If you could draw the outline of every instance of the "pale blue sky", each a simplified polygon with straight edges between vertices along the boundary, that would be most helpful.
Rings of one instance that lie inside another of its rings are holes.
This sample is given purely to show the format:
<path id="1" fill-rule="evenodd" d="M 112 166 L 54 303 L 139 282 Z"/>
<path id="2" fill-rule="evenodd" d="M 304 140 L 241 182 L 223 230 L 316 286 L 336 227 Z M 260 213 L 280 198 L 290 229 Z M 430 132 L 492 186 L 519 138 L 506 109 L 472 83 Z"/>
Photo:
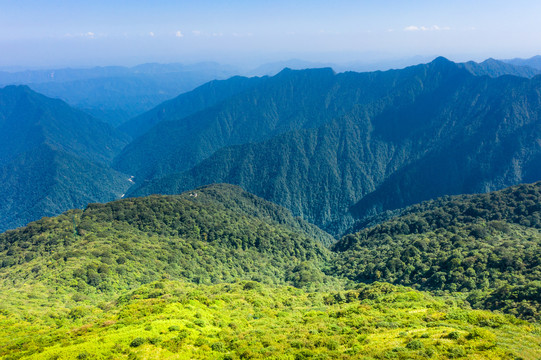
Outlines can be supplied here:
<path id="1" fill-rule="evenodd" d="M 458 61 L 471 59 L 529 57 L 541 53 L 541 0 L 487 1 L 462 0 L 446 1 L 351 0 L 253 1 L 236 0 L 224 1 L 154 1 L 0 0 L 0 66 L 54 66 L 133 65 L 145 62 L 190 62 L 210 60 L 226 63 L 277 61 L 281 59 L 296 58 L 317 61 L 341 62 L 361 60 L 368 61 L 389 58 L 442 55 Z"/>

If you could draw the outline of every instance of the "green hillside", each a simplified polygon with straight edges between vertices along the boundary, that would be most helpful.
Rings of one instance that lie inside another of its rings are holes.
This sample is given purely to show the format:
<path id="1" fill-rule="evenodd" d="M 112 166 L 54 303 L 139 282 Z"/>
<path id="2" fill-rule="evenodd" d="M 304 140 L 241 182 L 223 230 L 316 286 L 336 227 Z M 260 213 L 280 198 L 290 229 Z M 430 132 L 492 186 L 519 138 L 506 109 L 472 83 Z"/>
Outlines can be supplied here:
<path id="1" fill-rule="evenodd" d="M 254 143 L 223 148 L 184 174 L 175 174 L 144 184 L 129 195 L 140 196 L 155 193 L 175 194 L 202 184 L 225 182 L 238 184 L 257 195 L 275 202 L 335 235 L 344 231 L 353 221 L 348 212 L 348 205 L 356 202 L 364 195 L 374 190 L 375 179 L 381 180 L 385 175 L 385 170 L 379 162 L 389 161 L 390 153 L 384 147 L 378 147 L 372 151 L 369 147 L 369 134 L 363 125 L 358 125 L 353 121 L 346 120 L 332 122 L 318 129 L 303 130 L 279 136 L 261 143 Z M 363 155 L 369 153 L 370 159 L 366 159 Z"/>
<path id="2" fill-rule="evenodd" d="M 331 253 L 310 236 L 314 235 L 322 241 L 331 241 L 330 236 L 298 219 L 294 219 L 286 210 L 244 192 L 239 188 L 223 185 L 201 188 L 179 196 L 155 196 L 120 200 L 105 204 L 91 204 L 84 210 L 73 210 L 54 218 L 45 218 L 21 228 L 0 234 L 0 277 L 4 295 L 21 292 L 29 285 L 48 286 L 60 297 L 67 296 L 67 302 L 74 296 L 97 298 L 107 298 L 145 283 L 167 277 L 189 280 L 198 283 L 230 282 L 240 279 L 255 280 L 273 284 L 288 284 L 313 286 L 322 285 L 333 280 L 323 275 L 322 270 Z"/>
<path id="3" fill-rule="evenodd" d="M 423 203 L 406 209 L 402 215 L 378 225 L 344 237 L 332 249 L 338 253 L 330 273 L 346 276 L 352 280 L 361 282 L 384 281 L 411 286 L 424 290 L 460 292 L 469 294 L 468 300 L 476 307 L 499 309 L 529 319 L 541 318 L 541 202 L 541 182 L 529 185 L 522 185 L 487 194 L 447 197 Z"/>
<path id="4" fill-rule="evenodd" d="M 400 216 L 341 239 L 330 251 L 321 244 L 333 241 L 329 235 L 291 215 L 289 211 L 231 185 L 219 184 L 199 188 L 179 195 L 130 198 L 103 204 L 91 204 L 84 210 L 74 210 L 0 234 L 0 357 L 7 359 L 216 359 L 274 358 L 311 359 L 385 359 L 465 358 L 488 359 L 538 359 L 541 355 L 541 329 L 536 321 L 539 317 L 540 226 L 541 182 L 487 194 L 442 198 L 406 209 Z"/>
<path id="5" fill-rule="evenodd" d="M 541 354 L 541 328 L 509 316 L 465 309 L 460 302 L 435 297 L 407 288 L 380 283 L 347 291 L 329 292 L 309 292 L 285 286 L 271 286 L 249 281 L 215 285 L 198 285 L 162 280 L 129 292 L 113 301 L 95 306 L 82 305 L 72 308 L 57 307 L 53 310 L 41 308 L 39 316 L 25 315 L 8 310 L 0 310 L 0 356 L 5 359 L 318 359 L 537 359 Z"/>

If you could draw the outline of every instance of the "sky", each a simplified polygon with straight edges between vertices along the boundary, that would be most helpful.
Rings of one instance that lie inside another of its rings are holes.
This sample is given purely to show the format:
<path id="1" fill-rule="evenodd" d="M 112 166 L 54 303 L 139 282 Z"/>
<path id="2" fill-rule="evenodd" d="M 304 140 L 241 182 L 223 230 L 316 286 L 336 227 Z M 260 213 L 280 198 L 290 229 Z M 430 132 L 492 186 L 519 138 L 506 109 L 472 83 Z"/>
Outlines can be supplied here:
<path id="1" fill-rule="evenodd" d="M 541 0 L 490 1 L 460 0 L 371 0 L 335 0 L 331 1 L 311 0 L 290 1 L 280 0 L 235 0 L 221 1 L 205 0 L 177 1 L 101 0 L 0 0 L 0 67 L 26 68 L 109 65 L 134 65 L 149 62 L 169 62 L 192 63 L 202 61 L 214 61 L 227 64 L 258 64 L 294 58 L 318 62 L 371 62 L 389 59 L 444 56 L 456 61 L 481 60 L 491 57 L 501 59 L 519 57 L 525 58 L 541 54 Z"/>

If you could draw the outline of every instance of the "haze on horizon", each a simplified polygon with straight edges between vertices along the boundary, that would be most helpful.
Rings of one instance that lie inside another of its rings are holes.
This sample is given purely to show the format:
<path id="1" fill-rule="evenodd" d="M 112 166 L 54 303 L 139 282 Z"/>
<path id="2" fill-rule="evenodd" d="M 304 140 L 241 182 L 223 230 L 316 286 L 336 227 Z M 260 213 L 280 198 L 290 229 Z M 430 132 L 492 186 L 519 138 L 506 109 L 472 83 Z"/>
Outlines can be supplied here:
<path id="1" fill-rule="evenodd" d="M 532 0 L 496 1 L 404 1 L 394 0 L 372 1 L 337 0 L 332 2 L 318 0 L 284 1 L 249 1 L 245 0 L 217 1 L 162 1 L 150 2 L 138 0 L 103 1 L 31 0 L 0 0 L 0 68 L 21 68 L 110 65 L 134 65 L 147 62 L 182 62 L 214 61 L 226 64 L 252 65 L 293 58 L 319 62 L 377 61 L 383 59 L 444 56 L 456 61 L 483 60 L 489 57 L 499 58 L 530 57 L 541 53 L 541 23 L 538 18 L 541 8 L 541 2 Z"/>

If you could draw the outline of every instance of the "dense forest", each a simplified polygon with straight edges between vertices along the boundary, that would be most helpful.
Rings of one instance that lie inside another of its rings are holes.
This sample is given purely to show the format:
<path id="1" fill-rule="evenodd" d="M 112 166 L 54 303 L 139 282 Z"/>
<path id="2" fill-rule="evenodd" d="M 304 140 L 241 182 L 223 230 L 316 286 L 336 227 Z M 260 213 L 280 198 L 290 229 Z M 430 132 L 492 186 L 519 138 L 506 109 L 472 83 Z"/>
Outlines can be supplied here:
<path id="1" fill-rule="evenodd" d="M 221 182 L 236 184 L 255 194 L 284 207 L 339 238 L 357 220 L 445 195 L 487 192 L 526 182 L 538 181 L 541 177 L 541 151 L 539 146 L 541 97 L 539 91 L 541 77 L 475 76 L 461 65 L 440 57 L 429 63 L 398 70 L 366 73 L 334 73 L 331 68 L 296 71 L 286 69 L 273 77 L 257 79 L 252 86 L 202 110 L 183 117 L 176 117 L 177 112 L 152 112 L 147 120 L 157 124 L 126 146 L 116 158 L 114 165 L 117 170 L 134 175 L 136 184 L 127 192 L 132 196 L 143 196 L 155 193 L 174 194 L 207 184 Z M 168 102 L 168 107 L 183 103 L 186 95 Z M 236 79 L 230 85 L 245 86 L 244 82 Z"/>
<path id="2" fill-rule="evenodd" d="M 538 120 L 541 101 L 538 89 L 540 79 L 535 68 L 492 60 L 461 64 L 439 57 L 429 63 L 394 70 L 359 73 L 350 71 L 337 73 L 330 68 L 297 70 L 285 69 L 274 76 L 250 77 L 237 76 L 209 82 L 148 109 L 173 91 L 185 87 L 175 79 L 190 72 L 186 81 L 193 84 L 213 74 L 218 78 L 227 75 L 227 69 L 210 64 L 191 67 L 153 64 L 132 68 L 65 69 L 54 73 L 41 71 L 15 74 L 4 79 L 18 83 L 40 82 L 48 96 L 58 96 L 68 102 L 40 95 L 26 86 L 7 86 L 0 90 L 0 181 L 4 184 L 0 198 L 0 231 L 25 225 L 44 216 L 53 216 L 73 208 L 83 208 L 89 203 L 110 201 L 127 196 L 144 196 L 154 194 L 175 194 L 213 183 L 231 183 L 283 207 L 339 238 L 357 221 L 444 195 L 485 192 L 541 179 L 541 153 L 537 140 L 541 133 Z M 116 112 L 138 114 L 128 120 L 123 116 L 110 118 Z"/>
<path id="3" fill-rule="evenodd" d="M 298 286 L 316 286 L 332 281 L 319 270 L 331 255 L 320 241 L 331 241 L 330 237 L 315 227 L 292 217 L 286 210 L 247 193 L 236 187 L 225 185 L 216 185 L 195 190 L 194 192 L 177 196 L 156 196 L 126 199 L 104 204 L 91 204 L 84 210 L 73 210 L 54 218 L 46 218 L 19 229 L 0 234 L 0 280 L 11 292 L 24 284 L 53 284 L 58 291 L 111 296 L 148 282 L 158 280 L 165 276 L 200 283 L 230 282 L 241 279 L 254 280 L 272 284 L 290 284 Z"/>
<path id="4" fill-rule="evenodd" d="M 522 185 L 487 194 L 446 197 L 426 202 L 404 210 L 402 215 L 375 226 L 344 237 L 332 247 L 338 254 L 332 272 L 361 282 L 384 281 L 411 286 L 419 289 L 469 293 L 468 299 L 476 307 L 504 310 L 528 319 L 541 319 L 541 313 L 541 226 L 541 182 L 529 185 Z"/>

